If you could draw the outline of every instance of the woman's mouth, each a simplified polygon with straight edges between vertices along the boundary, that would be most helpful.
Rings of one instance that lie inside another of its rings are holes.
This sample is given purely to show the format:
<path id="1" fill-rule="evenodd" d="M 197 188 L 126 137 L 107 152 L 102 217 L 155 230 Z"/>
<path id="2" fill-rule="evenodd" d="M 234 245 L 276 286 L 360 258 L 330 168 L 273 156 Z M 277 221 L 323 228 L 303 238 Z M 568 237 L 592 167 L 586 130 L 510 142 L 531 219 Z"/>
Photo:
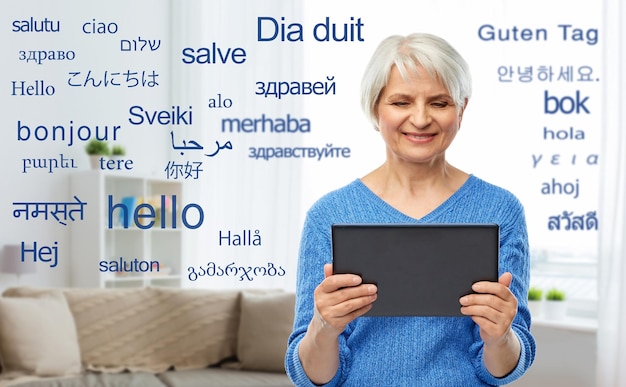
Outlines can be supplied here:
<path id="1" fill-rule="evenodd" d="M 414 141 L 426 141 L 431 139 L 436 135 L 432 134 L 427 134 L 409 133 L 403 133 L 406 137 Z"/>

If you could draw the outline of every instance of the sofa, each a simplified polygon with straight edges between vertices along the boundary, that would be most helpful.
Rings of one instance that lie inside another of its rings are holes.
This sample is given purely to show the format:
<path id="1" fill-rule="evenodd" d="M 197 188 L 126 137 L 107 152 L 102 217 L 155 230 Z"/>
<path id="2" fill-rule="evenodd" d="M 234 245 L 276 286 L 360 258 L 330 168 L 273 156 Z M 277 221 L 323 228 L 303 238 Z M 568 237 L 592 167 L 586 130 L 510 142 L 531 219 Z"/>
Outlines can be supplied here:
<path id="1" fill-rule="evenodd" d="M 292 327 L 295 297 L 293 293 L 276 290 L 215 290 L 163 288 L 89 289 L 76 288 L 48 289 L 18 287 L 5 290 L 0 298 L 0 386 L 39 387 L 76 387 L 107 386 L 124 387 L 273 386 L 293 386 L 284 372 L 284 356 Z"/>

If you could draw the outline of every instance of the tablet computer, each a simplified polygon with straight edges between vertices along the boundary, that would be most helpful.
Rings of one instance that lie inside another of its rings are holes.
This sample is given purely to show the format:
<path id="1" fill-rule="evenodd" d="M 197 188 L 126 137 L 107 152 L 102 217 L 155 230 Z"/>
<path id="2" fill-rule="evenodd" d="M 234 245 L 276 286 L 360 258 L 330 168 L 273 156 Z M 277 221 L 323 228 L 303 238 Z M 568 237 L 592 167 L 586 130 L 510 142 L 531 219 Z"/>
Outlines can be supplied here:
<path id="1" fill-rule="evenodd" d="M 499 226 L 495 224 L 333 224 L 332 231 L 333 274 L 351 273 L 360 275 L 365 283 L 375 283 L 378 288 L 378 298 L 365 316 L 461 316 L 459 298 L 472 292 L 471 285 L 478 281 L 498 281 L 499 240 Z"/>

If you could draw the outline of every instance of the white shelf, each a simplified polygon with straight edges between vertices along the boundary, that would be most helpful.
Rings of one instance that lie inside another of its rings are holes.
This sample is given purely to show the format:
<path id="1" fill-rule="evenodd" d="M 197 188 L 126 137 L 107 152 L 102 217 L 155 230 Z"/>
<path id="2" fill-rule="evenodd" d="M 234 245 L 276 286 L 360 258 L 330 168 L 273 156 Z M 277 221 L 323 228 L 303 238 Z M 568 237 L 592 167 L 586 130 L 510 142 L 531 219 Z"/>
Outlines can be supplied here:
<path id="1" fill-rule="evenodd" d="M 554 328 L 568 330 L 584 332 L 596 332 L 598 323 L 596 319 L 588 318 L 580 318 L 568 316 L 561 319 L 552 320 L 541 317 L 533 317 L 531 327 L 534 326 Z"/>
<path id="2" fill-rule="evenodd" d="M 77 173 L 71 176 L 71 193 L 85 202 L 83 222 L 79 226 L 73 225 L 71 236 L 71 286 L 76 287 L 160 286 L 169 286 L 180 287 L 182 283 L 185 232 L 180 228 L 160 228 L 161 224 L 159 218 L 143 220 L 156 222 L 151 228 L 144 229 L 137 227 L 132 219 L 133 209 L 127 206 L 128 214 L 131 219 L 127 228 L 120 225 L 123 209 L 120 205 L 123 198 L 133 197 L 138 202 L 151 203 L 156 210 L 160 205 L 161 194 L 169 197 L 176 196 L 177 201 L 182 201 L 183 193 L 182 182 L 131 176 L 94 170 Z M 136 275 L 116 276 L 114 272 L 100 270 L 106 268 L 116 268 L 121 258 L 123 266 L 128 262 L 142 264 L 157 261 L 161 269 L 169 268 L 172 274 L 146 274 L 129 264 L 126 269 L 135 270 Z M 104 267 L 99 266 L 105 260 Z"/>

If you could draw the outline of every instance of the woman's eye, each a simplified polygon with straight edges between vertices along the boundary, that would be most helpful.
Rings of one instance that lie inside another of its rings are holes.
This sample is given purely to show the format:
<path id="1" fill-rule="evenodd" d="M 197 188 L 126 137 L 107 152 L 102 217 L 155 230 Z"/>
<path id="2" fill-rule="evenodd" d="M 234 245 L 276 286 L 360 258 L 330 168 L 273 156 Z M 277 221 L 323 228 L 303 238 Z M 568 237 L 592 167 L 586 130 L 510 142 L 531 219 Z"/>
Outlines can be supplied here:
<path id="1" fill-rule="evenodd" d="M 407 106 L 408 104 L 408 102 L 400 101 L 396 102 L 393 102 L 392 105 L 397 106 Z"/>
<path id="2" fill-rule="evenodd" d="M 446 102 L 434 102 L 432 105 L 435 107 L 442 108 L 447 107 L 449 104 Z"/>

